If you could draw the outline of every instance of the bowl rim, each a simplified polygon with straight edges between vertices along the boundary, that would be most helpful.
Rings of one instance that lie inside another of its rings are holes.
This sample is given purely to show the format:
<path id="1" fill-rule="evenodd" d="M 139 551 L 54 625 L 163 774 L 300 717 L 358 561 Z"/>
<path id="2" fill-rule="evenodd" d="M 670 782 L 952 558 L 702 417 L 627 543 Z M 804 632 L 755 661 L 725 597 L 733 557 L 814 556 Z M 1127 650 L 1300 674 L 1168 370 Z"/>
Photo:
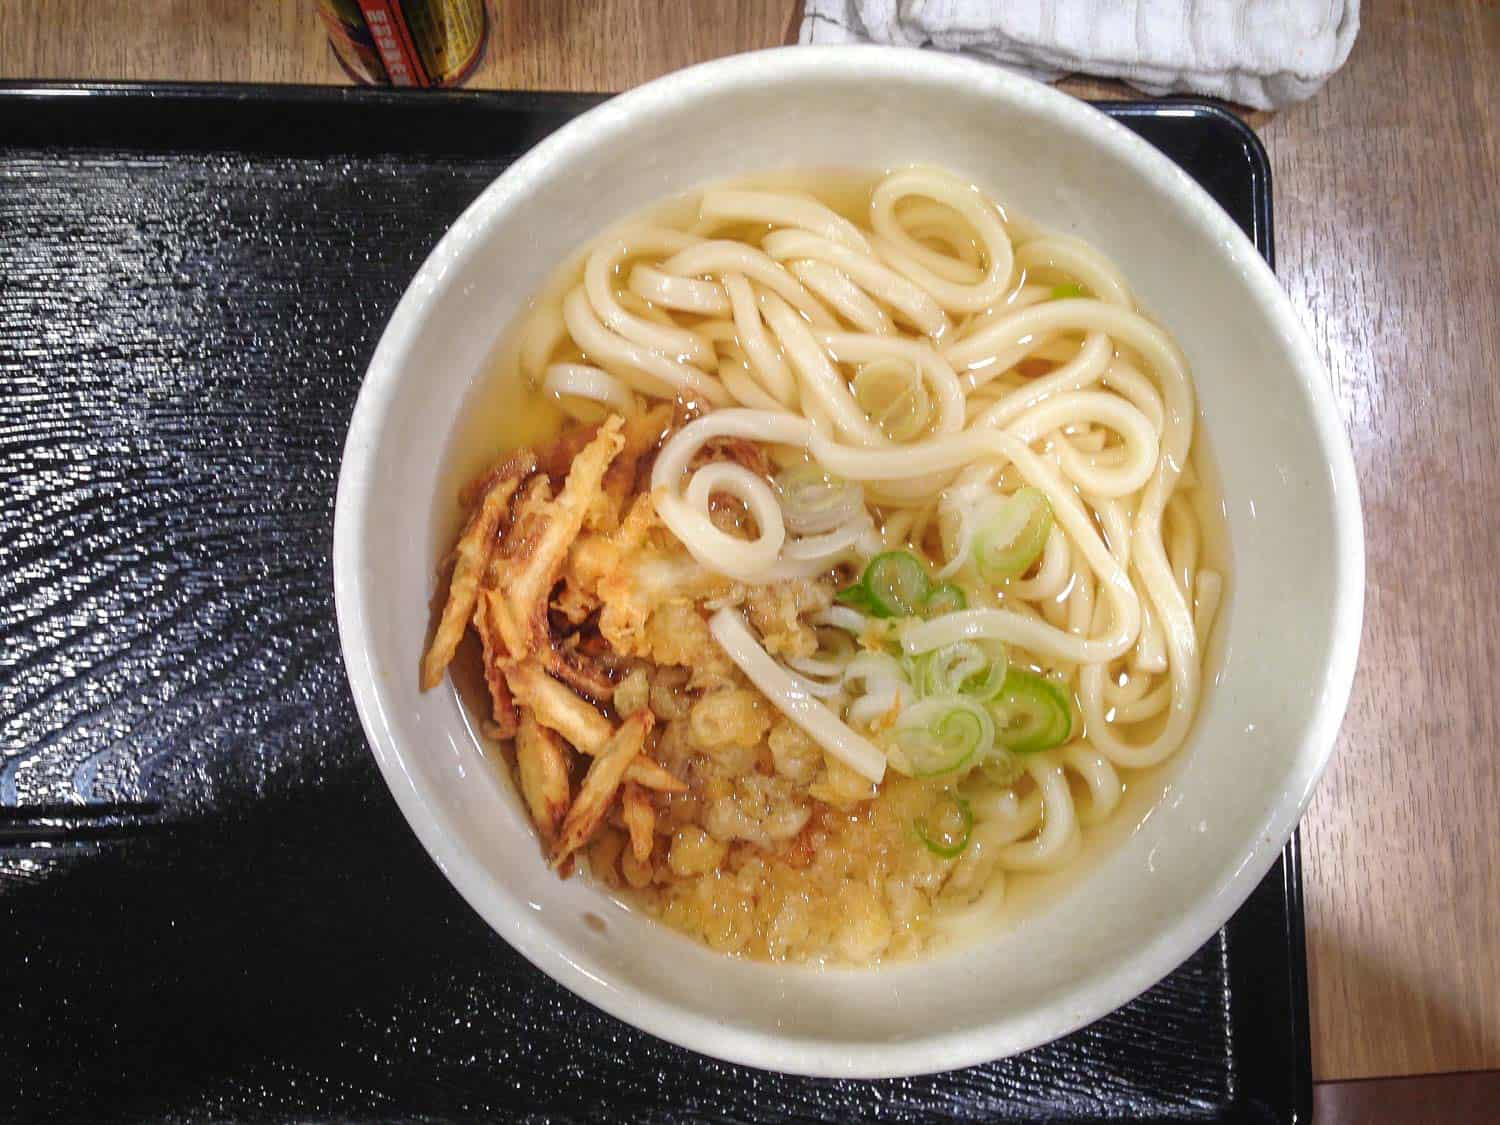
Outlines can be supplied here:
<path id="1" fill-rule="evenodd" d="M 1352 451 L 1322 362 L 1275 275 L 1237 225 L 1187 173 L 1138 136 L 1081 100 L 985 62 L 908 47 L 778 47 L 721 58 L 666 75 L 599 104 L 561 127 L 507 168 L 455 221 L 413 277 L 383 333 L 360 387 L 344 447 L 335 505 L 333 576 L 340 641 L 351 690 L 371 752 L 404 817 L 438 867 L 481 918 L 537 967 L 583 1000 L 652 1035 L 724 1061 L 793 1074 L 866 1078 L 907 1076 L 963 1067 L 1019 1053 L 1078 1030 L 1151 988 L 1217 932 L 1253 891 L 1288 841 L 1332 755 L 1351 690 L 1362 626 L 1365 565 L 1362 518 Z M 554 162 L 631 128 L 634 121 L 703 95 L 788 80 L 912 81 L 963 86 L 982 97 L 1009 101 L 1041 113 L 1110 153 L 1168 194 L 1241 263 L 1240 279 L 1263 308 L 1294 358 L 1293 373 L 1330 474 L 1334 512 L 1334 602 L 1328 664 L 1316 706 L 1271 817 L 1237 867 L 1148 941 L 1101 973 L 1084 976 L 1043 1013 L 1003 1015 L 988 1023 L 896 1044 L 797 1038 L 723 1024 L 636 989 L 610 982 L 545 939 L 529 911 L 507 910 L 493 880 L 404 768 L 402 746 L 390 727 L 368 650 L 365 578 L 360 551 L 373 481 L 373 455 L 417 327 L 479 242 L 478 235 Z"/>

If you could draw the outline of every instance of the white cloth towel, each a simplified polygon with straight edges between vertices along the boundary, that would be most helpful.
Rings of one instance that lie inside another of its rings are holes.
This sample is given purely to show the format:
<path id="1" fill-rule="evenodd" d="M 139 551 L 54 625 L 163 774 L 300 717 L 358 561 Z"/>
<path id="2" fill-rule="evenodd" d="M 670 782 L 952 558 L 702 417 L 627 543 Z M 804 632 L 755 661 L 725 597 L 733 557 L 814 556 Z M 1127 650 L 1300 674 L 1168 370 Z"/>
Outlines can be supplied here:
<path id="1" fill-rule="evenodd" d="M 1188 90 L 1264 109 L 1284 106 L 1311 96 L 1346 61 L 1359 27 L 1359 0 L 806 0 L 801 43 L 875 43 L 930 47 L 976 54 L 1050 82 L 1074 71 L 1119 78 L 1151 94 Z"/>

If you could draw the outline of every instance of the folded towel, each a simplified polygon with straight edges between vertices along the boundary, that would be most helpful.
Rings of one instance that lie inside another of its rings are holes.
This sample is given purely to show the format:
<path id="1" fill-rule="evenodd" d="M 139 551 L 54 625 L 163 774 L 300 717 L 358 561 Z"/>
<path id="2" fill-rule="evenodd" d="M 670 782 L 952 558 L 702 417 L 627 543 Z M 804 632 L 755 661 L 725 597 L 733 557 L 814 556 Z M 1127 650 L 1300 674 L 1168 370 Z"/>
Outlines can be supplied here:
<path id="1" fill-rule="evenodd" d="M 1119 78 L 1150 94 L 1188 90 L 1264 109 L 1278 108 L 1309 97 L 1346 61 L 1359 27 L 1359 0 L 806 0 L 801 43 L 875 43 L 930 47 L 976 54 L 1050 82 L 1073 71 Z"/>

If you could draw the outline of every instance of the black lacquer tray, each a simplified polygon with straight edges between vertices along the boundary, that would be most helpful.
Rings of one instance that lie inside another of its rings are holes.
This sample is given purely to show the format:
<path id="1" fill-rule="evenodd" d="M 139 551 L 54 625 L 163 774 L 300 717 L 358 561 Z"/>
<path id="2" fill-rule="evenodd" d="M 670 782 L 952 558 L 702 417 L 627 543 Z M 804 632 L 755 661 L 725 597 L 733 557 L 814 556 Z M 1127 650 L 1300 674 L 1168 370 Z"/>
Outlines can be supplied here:
<path id="1" fill-rule="evenodd" d="M 1296 843 L 1225 929 L 1154 990 L 1087 1029 L 1022 1057 L 944 1075 L 870 1083 L 797 1079 L 721 1064 L 652 1039 L 578 1001 L 515 954 L 452 891 L 403 822 L 366 750 L 338 657 L 329 556 L 340 445 L 365 364 L 402 289 L 450 221 L 516 155 L 598 99 L 584 96 L 457 93 L 415 96 L 336 89 L 13 85 L 0 88 L 0 994 L 0 1121 L 402 1120 L 851 1121 L 1307 1121 L 1310 1099 L 1303 921 Z M 1270 177 L 1260 145 L 1238 120 L 1206 104 L 1175 101 L 1102 107 L 1195 175 L 1270 256 Z"/>

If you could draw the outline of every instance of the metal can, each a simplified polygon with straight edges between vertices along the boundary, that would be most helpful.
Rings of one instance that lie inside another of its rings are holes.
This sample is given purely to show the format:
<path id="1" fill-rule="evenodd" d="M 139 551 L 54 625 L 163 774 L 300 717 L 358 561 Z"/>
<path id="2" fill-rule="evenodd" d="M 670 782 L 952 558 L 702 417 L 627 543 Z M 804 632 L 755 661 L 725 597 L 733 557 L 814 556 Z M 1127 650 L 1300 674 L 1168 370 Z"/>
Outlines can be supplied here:
<path id="1" fill-rule="evenodd" d="M 418 87 L 444 87 L 458 84 L 473 70 L 481 55 L 488 31 L 484 0 L 319 0 L 320 10 L 335 54 L 352 79 L 360 83 Z"/>

